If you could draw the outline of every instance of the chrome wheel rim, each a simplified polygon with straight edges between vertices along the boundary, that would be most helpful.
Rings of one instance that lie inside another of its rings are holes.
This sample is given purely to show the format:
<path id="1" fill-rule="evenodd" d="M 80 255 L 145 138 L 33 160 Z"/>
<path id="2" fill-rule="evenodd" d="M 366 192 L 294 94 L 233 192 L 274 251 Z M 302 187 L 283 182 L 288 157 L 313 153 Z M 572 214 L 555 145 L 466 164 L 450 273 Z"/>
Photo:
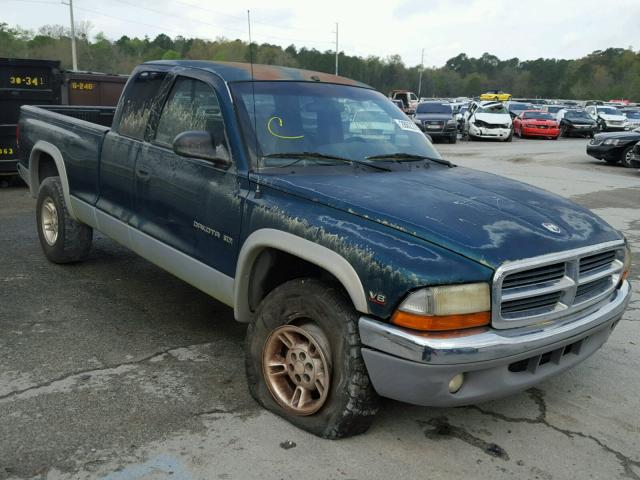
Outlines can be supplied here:
<path id="1" fill-rule="evenodd" d="M 265 343 L 263 350 L 262 361 L 264 378 L 270 392 L 278 404 L 286 411 L 295 415 L 302 416 L 310 415 L 318 411 L 325 404 L 330 388 L 330 367 L 327 360 L 330 356 L 328 341 L 320 329 L 311 324 L 300 327 L 292 325 L 285 325 L 277 328 L 270 334 Z"/>
<path id="2" fill-rule="evenodd" d="M 625 154 L 624 162 L 625 166 L 631 166 L 631 159 L 633 154 L 631 149 Z"/>
<path id="3" fill-rule="evenodd" d="M 53 246 L 57 241 L 59 229 L 57 209 L 55 203 L 51 198 L 47 197 L 42 204 L 41 213 L 41 225 L 44 238 L 48 245 Z"/>

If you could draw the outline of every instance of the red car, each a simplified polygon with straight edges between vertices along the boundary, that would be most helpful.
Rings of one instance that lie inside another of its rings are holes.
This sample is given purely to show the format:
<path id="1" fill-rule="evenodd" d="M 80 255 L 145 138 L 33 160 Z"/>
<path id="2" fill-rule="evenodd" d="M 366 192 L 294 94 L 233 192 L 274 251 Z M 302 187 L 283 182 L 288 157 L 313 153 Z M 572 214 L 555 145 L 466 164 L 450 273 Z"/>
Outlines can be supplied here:
<path id="1" fill-rule="evenodd" d="M 546 112 L 535 110 L 524 110 L 513 120 L 514 132 L 517 136 L 524 137 L 544 137 L 556 140 L 560 134 L 559 124 L 553 116 Z"/>

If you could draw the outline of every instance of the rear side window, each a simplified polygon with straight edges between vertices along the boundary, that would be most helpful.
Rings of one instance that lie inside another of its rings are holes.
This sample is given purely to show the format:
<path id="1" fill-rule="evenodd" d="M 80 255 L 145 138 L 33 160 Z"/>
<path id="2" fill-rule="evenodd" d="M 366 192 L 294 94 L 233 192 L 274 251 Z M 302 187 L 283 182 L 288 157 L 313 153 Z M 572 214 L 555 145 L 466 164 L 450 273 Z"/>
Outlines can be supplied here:
<path id="1" fill-rule="evenodd" d="M 166 72 L 158 72 L 144 71 L 136 75 L 129 83 L 123 95 L 123 104 L 121 108 L 122 111 L 117 129 L 119 134 L 143 141 L 145 130 L 147 126 L 154 102 L 158 94 L 160 88 L 166 76 Z"/>
<path id="2" fill-rule="evenodd" d="M 157 128 L 155 142 L 170 146 L 178 134 L 187 131 L 208 131 L 211 135 L 213 144 L 218 148 L 227 149 L 226 141 L 224 133 L 224 125 L 219 103 L 216 94 L 210 86 L 200 81 L 188 78 L 181 77 L 176 80 L 173 88 L 161 113 Z"/>

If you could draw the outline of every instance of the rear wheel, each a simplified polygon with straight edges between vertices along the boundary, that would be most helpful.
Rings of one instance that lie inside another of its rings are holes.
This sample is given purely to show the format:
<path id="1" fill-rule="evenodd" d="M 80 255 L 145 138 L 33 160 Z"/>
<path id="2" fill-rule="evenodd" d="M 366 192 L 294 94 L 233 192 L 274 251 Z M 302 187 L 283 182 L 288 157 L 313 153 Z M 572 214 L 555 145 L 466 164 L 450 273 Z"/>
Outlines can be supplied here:
<path id="1" fill-rule="evenodd" d="M 73 219 L 67 209 L 64 199 L 60 177 L 47 177 L 39 187 L 36 209 L 36 218 L 38 235 L 41 246 L 47 259 L 55 263 L 69 263 L 83 260 L 88 255 L 92 241 L 92 228 Z"/>
<path id="2" fill-rule="evenodd" d="M 302 429 L 319 436 L 334 439 L 362 433 L 368 429 L 378 409 L 378 398 L 370 382 L 361 354 L 357 323 L 358 316 L 350 303 L 339 290 L 315 279 L 296 279 L 281 285 L 268 294 L 259 306 L 247 332 L 245 355 L 248 384 L 252 396 L 264 407 Z"/>

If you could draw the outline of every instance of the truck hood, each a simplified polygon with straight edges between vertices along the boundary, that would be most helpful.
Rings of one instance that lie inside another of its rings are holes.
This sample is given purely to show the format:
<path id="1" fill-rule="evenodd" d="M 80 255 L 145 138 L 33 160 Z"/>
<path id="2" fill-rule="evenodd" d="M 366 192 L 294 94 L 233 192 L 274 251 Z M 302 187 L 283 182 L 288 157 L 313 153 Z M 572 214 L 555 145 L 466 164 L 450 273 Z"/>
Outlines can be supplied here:
<path id="1" fill-rule="evenodd" d="M 454 251 L 491 268 L 496 268 L 504 262 L 572 249 L 622 238 L 618 232 L 590 211 L 561 197 L 529 185 L 498 176 L 460 167 L 452 168 L 426 163 L 424 168 L 413 168 L 409 171 L 376 172 L 353 175 L 297 174 L 286 176 L 265 176 L 259 181 L 272 187 L 367 219 Z"/>

